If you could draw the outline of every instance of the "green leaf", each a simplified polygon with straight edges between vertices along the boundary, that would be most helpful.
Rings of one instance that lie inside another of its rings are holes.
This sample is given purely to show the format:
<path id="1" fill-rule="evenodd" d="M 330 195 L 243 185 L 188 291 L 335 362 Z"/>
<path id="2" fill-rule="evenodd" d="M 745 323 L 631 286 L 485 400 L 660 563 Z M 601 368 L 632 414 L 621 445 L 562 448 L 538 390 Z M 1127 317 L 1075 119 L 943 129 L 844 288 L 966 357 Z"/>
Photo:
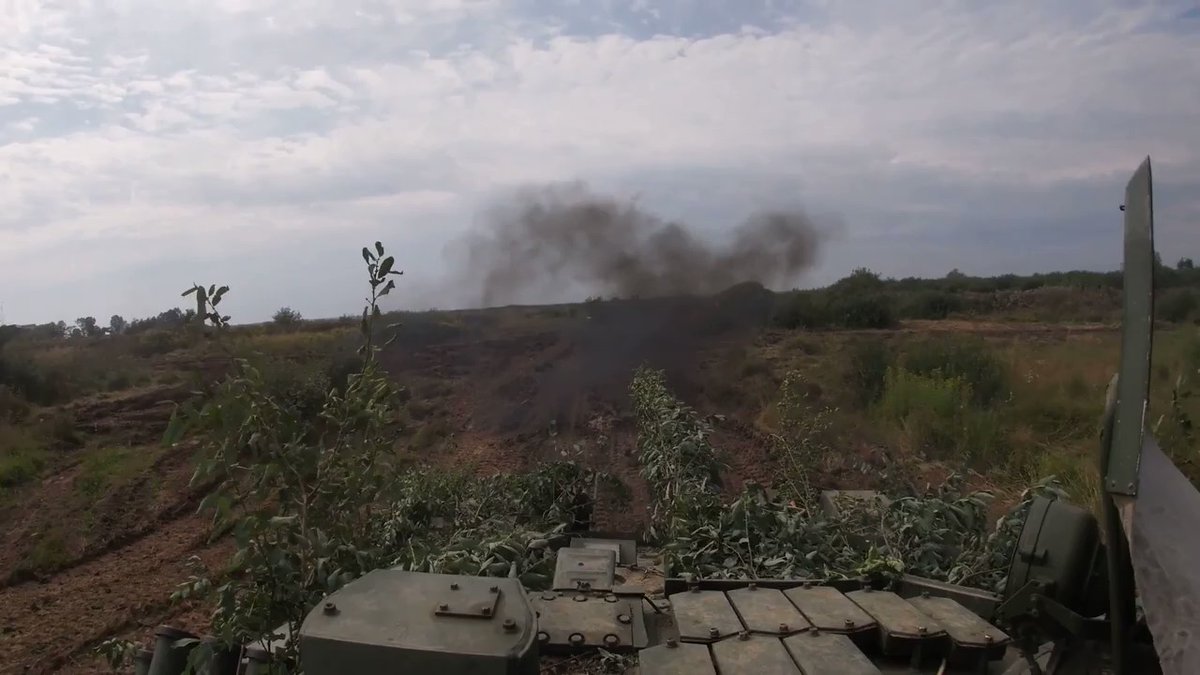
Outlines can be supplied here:
<path id="1" fill-rule="evenodd" d="M 384 249 L 382 244 L 380 241 L 376 241 L 375 246 L 376 250 L 381 257 L 384 253 Z"/>
<path id="2" fill-rule="evenodd" d="M 379 294 L 380 297 L 388 295 L 391 290 L 395 288 L 395 284 L 394 281 L 389 280 L 386 286 L 382 290 Z"/>
<path id="3" fill-rule="evenodd" d="M 185 297 L 197 291 L 199 287 L 194 285 L 194 286 L 185 291 L 181 295 L 181 297 Z"/>
<path id="4" fill-rule="evenodd" d="M 163 436 L 163 444 L 168 447 L 174 446 L 181 438 L 187 426 L 187 421 L 184 416 L 180 414 L 180 410 L 177 405 L 172 414 Z"/>
<path id="5" fill-rule="evenodd" d="M 378 270 L 378 276 L 386 276 L 392 268 L 395 261 L 393 256 L 389 256 L 380 263 Z"/>
<path id="6" fill-rule="evenodd" d="M 370 251 L 367 247 L 363 247 L 362 251 L 362 255 L 364 262 L 370 262 L 372 258 L 372 255 Z"/>

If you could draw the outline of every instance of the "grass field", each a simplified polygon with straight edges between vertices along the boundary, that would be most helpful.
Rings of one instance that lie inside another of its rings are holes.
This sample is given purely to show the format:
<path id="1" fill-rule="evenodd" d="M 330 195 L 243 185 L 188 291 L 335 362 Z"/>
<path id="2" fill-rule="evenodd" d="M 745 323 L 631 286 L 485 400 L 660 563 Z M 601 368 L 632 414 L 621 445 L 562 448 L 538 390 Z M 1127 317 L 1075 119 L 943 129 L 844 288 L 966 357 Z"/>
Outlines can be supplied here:
<path id="1" fill-rule="evenodd" d="M 637 468 L 610 464 L 632 448 L 630 412 L 625 392 L 634 365 L 662 360 L 679 395 L 706 414 L 723 416 L 715 441 L 728 456 L 734 482 L 787 470 L 762 451 L 763 439 L 779 431 L 781 386 L 789 375 L 802 384 L 803 407 L 828 424 L 819 430 L 827 456 L 814 459 L 819 487 L 891 487 L 867 458 L 888 456 L 888 478 L 913 486 L 959 471 L 1002 497 L 1054 475 L 1074 500 L 1091 506 L 1097 500 L 1097 455 L 1100 414 L 1107 385 L 1117 367 L 1121 335 L 1115 322 L 1120 294 L 1078 288 L 905 290 L 895 284 L 878 289 L 774 296 L 770 313 L 729 313 L 738 301 L 688 315 L 685 333 L 627 331 L 624 304 L 595 301 L 579 305 L 405 314 L 398 340 L 380 355 L 392 378 L 404 388 L 396 417 L 394 453 L 399 461 L 454 467 L 473 466 L 483 473 L 526 470 L 565 446 L 617 448 L 590 460 L 620 475 L 639 495 Z M 0 351 L 0 594 L 21 593 L 33 579 L 70 581 L 78 571 L 98 565 L 114 573 L 160 554 L 144 599 L 122 603 L 101 628 L 69 632 L 67 656 L 166 610 L 151 591 L 182 580 L 186 555 L 216 555 L 204 521 L 193 516 L 203 490 L 189 485 L 195 457 L 189 446 L 167 449 L 158 443 L 174 405 L 207 391 L 239 358 L 255 363 L 272 395 L 315 417 L 328 388 L 341 386 L 356 366 L 354 320 L 237 327 L 219 341 L 185 325 L 94 337 L 52 338 L 9 330 Z M 1189 419 L 1199 412 L 1190 393 L 1200 368 L 1200 333 L 1185 312 L 1161 323 L 1156 335 L 1150 419 L 1163 446 L 1193 479 L 1200 478 Z M 48 605 L 34 615 L 31 630 L 65 620 Z M 636 526 L 640 517 L 633 506 L 617 520 Z"/>

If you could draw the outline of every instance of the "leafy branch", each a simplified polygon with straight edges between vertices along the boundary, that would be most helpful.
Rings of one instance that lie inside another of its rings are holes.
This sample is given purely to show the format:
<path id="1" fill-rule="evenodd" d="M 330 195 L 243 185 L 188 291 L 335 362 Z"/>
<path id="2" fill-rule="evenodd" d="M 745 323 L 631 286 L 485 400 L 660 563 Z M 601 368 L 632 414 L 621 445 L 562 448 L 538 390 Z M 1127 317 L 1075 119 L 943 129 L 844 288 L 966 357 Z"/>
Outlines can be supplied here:
<path id="1" fill-rule="evenodd" d="M 911 573 L 953 583 L 966 583 L 991 590 L 1003 585 L 1005 565 L 1016 539 L 1022 512 L 1034 495 L 1053 488 L 1045 485 L 1027 493 L 1016 511 L 989 528 L 986 515 L 992 495 L 985 492 L 963 492 L 960 478 L 953 476 L 934 490 L 881 502 L 850 501 L 840 504 L 833 518 L 816 507 L 809 472 L 829 449 L 820 438 L 828 425 L 828 411 L 819 411 L 802 420 L 793 416 L 808 413 L 797 378 L 785 379 L 782 404 L 785 422 L 777 440 L 785 453 L 785 467 L 772 490 L 754 483 L 726 502 L 719 489 L 717 454 L 697 413 L 669 394 L 661 371 L 639 370 L 631 387 L 638 424 L 640 459 L 653 494 L 652 524 L 672 574 L 688 573 L 707 578 L 843 578 Z"/>
<path id="2" fill-rule="evenodd" d="M 201 285 L 193 284 L 193 286 L 182 293 L 180 297 L 186 297 L 194 294 L 196 301 L 196 316 L 200 318 L 202 323 L 206 321 L 218 328 L 227 327 L 230 316 L 221 314 L 217 309 L 224 295 L 231 289 L 227 286 L 217 287 L 211 284 L 207 289 Z"/>
<path id="3" fill-rule="evenodd" d="M 261 372 L 245 360 L 238 360 L 236 370 L 201 407 L 187 406 L 172 419 L 165 440 L 171 445 L 187 434 L 196 434 L 205 450 L 192 479 L 193 485 L 216 485 L 201 502 L 200 511 L 212 513 L 215 528 L 231 531 L 237 547 L 226 573 L 215 575 L 197 565 L 191 578 L 172 595 L 174 602 L 199 597 L 213 602 L 212 629 L 221 644 L 230 645 L 254 641 L 265 643 L 278 635 L 275 629 L 282 625 L 294 633 L 319 598 L 381 564 L 381 520 L 375 517 L 393 472 L 386 462 L 394 434 L 388 432 L 395 415 L 394 388 L 376 361 L 372 338 L 380 311 L 377 301 L 395 287 L 392 258 L 377 241 L 374 254 L 364 249 L 372 292 L 363 314 L 363 369 L 349 377 L 344 391 L 329 387 L 315 419 L 273 396 Z M 198 313 L 220 328 L 229 320 L 215 309 L 228 288 L 194 286 L 183 295 L 196 294 Z M 296 645 L 289 642 L 282 659 L 294 667 L 297 662 Z"/>

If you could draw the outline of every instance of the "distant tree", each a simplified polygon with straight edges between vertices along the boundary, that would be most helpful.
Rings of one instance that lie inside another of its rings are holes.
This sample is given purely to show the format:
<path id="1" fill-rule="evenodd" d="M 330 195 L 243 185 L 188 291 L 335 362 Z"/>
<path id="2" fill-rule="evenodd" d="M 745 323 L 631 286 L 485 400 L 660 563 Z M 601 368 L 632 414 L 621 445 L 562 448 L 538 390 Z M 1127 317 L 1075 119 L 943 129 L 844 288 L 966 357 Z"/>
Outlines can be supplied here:
<path id="1" fill-rule="evenodd" d="M 1191 258 L 1184 257 L 1179 260 L 1176 267 L 1179 270 L 1189 270 L 1194 269 L 1194 264 Z"/>
<path id="2" fill-rule="evenodd" d="M 128 324 L 122 316 L 115 314 L 111 316 L 109 326 L 109 332 L 112 334 L 120 334 L 124 333 L 128 326 Z"/>
<path id="3" fill-rule="evenodd" d="M 294 310 L 289 307 L 281 307 L 273 316 L 273 320 L 276 324 L 289 326 L 297 324 L 303 319 L 299 312 Z"/>
<path id="4" fill-rule="evenodd" d="M 943 286 L 946 290 L 957 292 L 965 290 L 967 282 L 967 275 L 962 273 L 959 269 L 955 268 L 946 274 Z"/>
<path id="5" fill-rule="evenodd" d="M 93 337 L 101 334 L 102 330 L 99 326 L 95 317 L 88 316 L 77 318 L 75 322 L 75 328 L 72 332 L 73 336 Z"/>
<path id="6" fill-rule="evenodd" d="M 857 268 L 848 276 L 836 282 L 829 289 L 839 293 L 854 294 L 881 290 L 884 284 L 878 274 L 867 268 Z"/>

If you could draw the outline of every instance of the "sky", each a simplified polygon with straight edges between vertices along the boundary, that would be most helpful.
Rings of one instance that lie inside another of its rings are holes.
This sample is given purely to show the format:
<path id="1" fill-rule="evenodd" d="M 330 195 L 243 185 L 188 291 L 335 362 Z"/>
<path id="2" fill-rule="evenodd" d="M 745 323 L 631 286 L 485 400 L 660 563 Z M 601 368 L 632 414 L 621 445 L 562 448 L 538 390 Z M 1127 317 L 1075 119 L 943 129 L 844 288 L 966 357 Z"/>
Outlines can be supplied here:
<path id="1" fill-rule="evenodd" d="M 1200 256 L 1200 10 L 1195 1 L 1053 0 L 1014 2 L 771 0 L 0 0 L 0 323 L 148 316 L 185 302 L 179 294 L 194 283 L 232 286 L 222 306 L 238 321 L 262 321 L 285 304 L 312 318 L 358 313 L 366 290 L 360 247 L 381 239 L 405 273 L 390 300 L 395 308 L 469 307 L 480 294 L 462 284 L 456 244 L 471 229 L 488 227 L 481 213 L 521 186 L 572 181 L 624 198 L 716 241 L 750 211 L 798 206 L 835 225 L 816 266 L 794 281 L 797 287 L 824 285 L 863 265 L 887 276 L 941 276 L 953 268 L 975 274 L 1118 268 L 1120 257 L 1120 203 L 1127 178 L 1147 154 L 1154 166 L 1157 244 L 1165 260 Z M 527 302 L 572 300 L 543 294 Z"/>

